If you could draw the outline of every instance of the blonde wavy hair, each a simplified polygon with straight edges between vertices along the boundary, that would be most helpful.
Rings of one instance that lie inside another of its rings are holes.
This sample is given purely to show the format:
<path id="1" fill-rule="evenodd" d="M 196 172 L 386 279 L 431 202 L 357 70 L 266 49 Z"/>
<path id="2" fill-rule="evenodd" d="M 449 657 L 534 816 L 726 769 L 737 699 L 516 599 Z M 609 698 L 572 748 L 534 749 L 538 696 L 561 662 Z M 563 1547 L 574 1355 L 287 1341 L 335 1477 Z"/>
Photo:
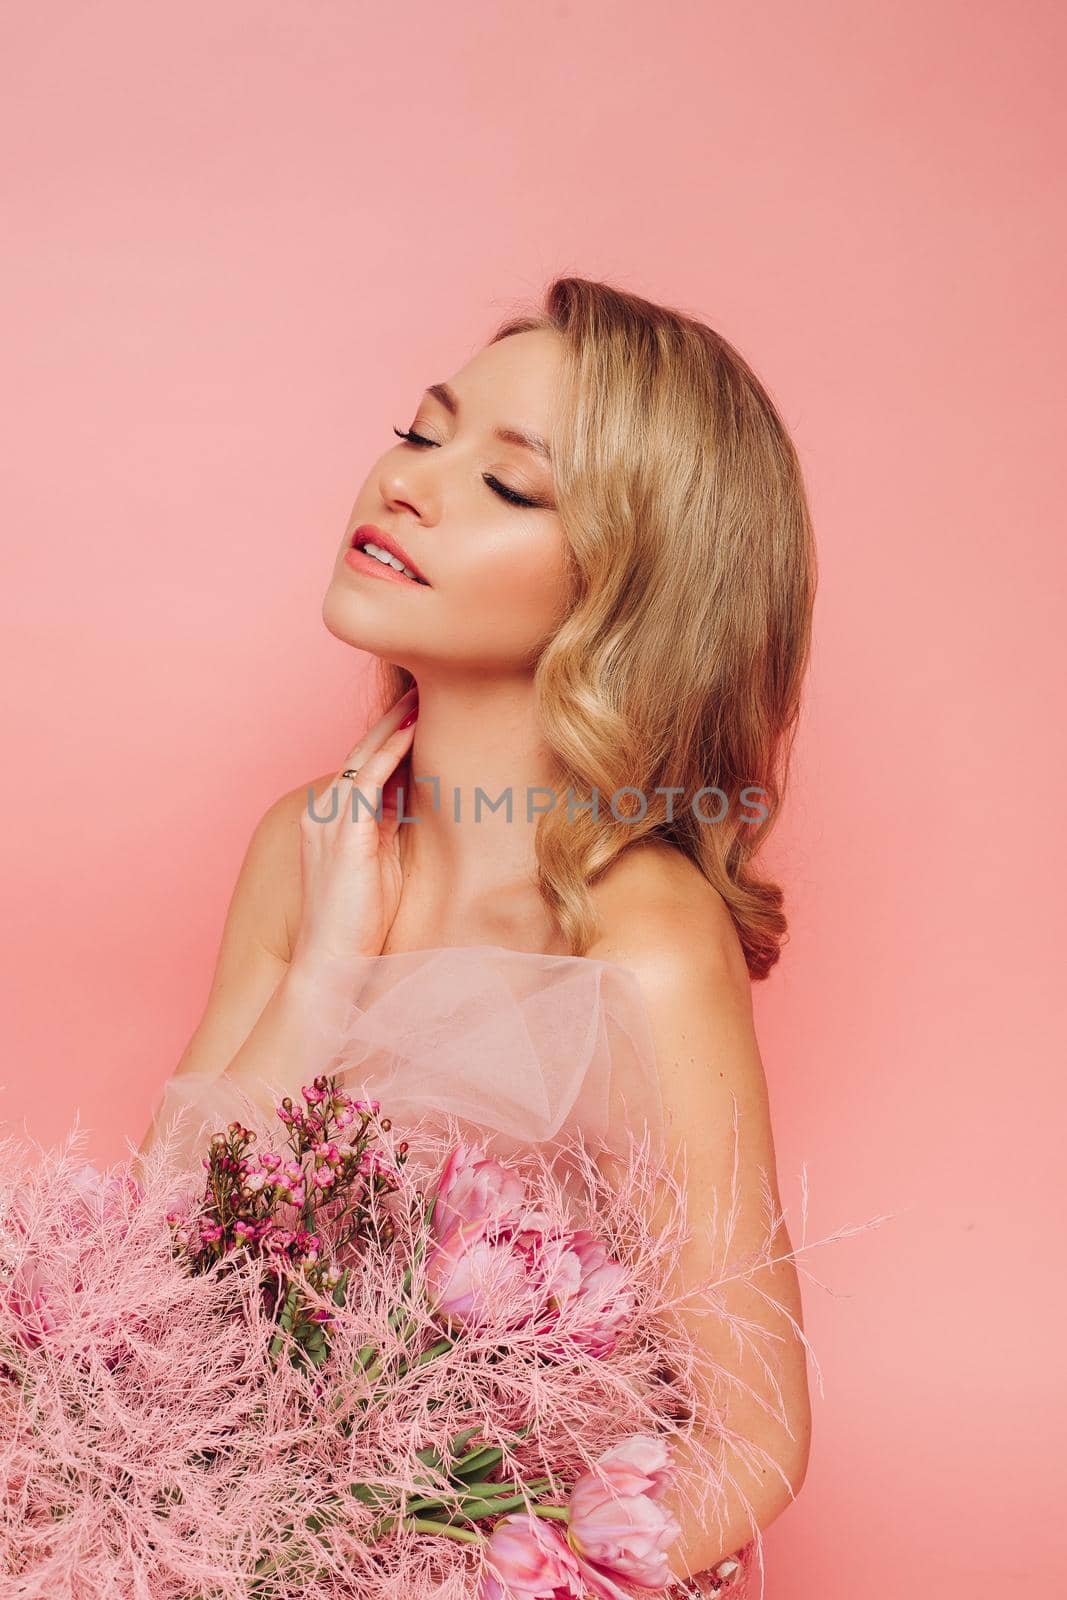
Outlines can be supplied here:
<path id="1" fill-rule="evenodd" d="M 558 766 L 560 803 L 540 817 L 535 837 L 540 894 L 573 954 L 584 954 L 598 931 L 590 886 L 627 847 L 648 838 L 669 842 L 692 860 L 730 908 L 752 980 L 765 978 L 777 961 L 787 932 L 782 889 L 756 871 L 756 859 L 782 808 L 810 649 L 817 569 L 813 529 L 798 456 L 776 406 L 746 361 L 721 335 L 697 319 L 601 282 L 564 276 L 551 282 L 542 306 L 505 319 L 488 343 L 528 330 L 553 329 L 565 346 L 561 406 L 551 442 L 558 509 L 568 546 L 570 601 L 563 621 L 531 666 L 543 736 Z M 391 704 L 414 680 L 406 668 L 379 662 L 382 705 Z M 692 797 L 715 785 L 722 795 L 698 798 L 702 821 Z M 623 790 L 638 790 L 632 806 L 619 803 Z"/>

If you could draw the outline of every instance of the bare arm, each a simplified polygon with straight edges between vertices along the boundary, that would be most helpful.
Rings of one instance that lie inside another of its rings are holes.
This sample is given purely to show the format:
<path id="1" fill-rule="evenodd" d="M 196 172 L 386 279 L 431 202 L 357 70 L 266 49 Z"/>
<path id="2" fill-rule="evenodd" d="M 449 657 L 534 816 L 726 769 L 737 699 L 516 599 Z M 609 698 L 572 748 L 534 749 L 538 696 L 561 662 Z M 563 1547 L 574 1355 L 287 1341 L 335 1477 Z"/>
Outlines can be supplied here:
<path id="1" fill-rule="evenodd" d="M 285 1093 L 294 1094 L 329 1063 L 339 1027 L 357 994 L 360 956 L 379 951 L 398 902 L 402 877 L 398 855 L 396 795 L 387 793 L 412 739 L 414 695 L 409 691 L 363 735 L 341 765 L 359 768 L 359 781 L 372 797 L 380 790 L 386 797 L 380 822 L 368 808 L 353 807 L 353 781 L 335 770 L 286 793 L 267 810 L 252 835 L 228 909 L 215 975 L 203 1016 L 173 1075 L 197 1074 L 212 1081 L 223 1075 L 266 1111 Z M 159 1137 L 162 1102 L 139 1149 L 144 1156 Z M 309 814 L 308 788 L 324 803 Z"/>
<path id="2" fill-rule="evenodd" d="M 588 953 L 629 967 L 639 979 L 652 1028 L 672 1154 L 685 1149 L 688 1214 L 698 1222 L 719 1216 L 718 1230 L 699 1228 L 682 1252 L 672 1291 L 684 1293 L 722 1275 L 725 1220 L 732 1219 L 729 1257 L 735 1264 L 721 1292 L 725 1318 L 680 1310 L 695 1339 L 730 1382 L 724 1398 L 725 1424 L 741 1443 L 724 1440 L 720 1459 L 728 1484 L 715 1513 L 679 1515 L 683 1531 L 670 1563 L 676 1578 L 702 1572 L 741 1549 L 789 1505 L 804 1481 L 810 1448 L 811 1419 L 799 1284 L 784 1223 L 769 1237 L 765 1199 L 780 1210 L 767 1087 L 753 1025 L 750 987 L 738 964 L 717 896 L 679 888 L 676 876 L 648 891 L 647 878 L 636 897 L 620 888 L 601 937 Z M 763 1253 L 776 1263 L 738 1272 L 738 1262 Z M 740 1347 L 733 1328 L 751 1330 Z M 627 888 L 635 889 L 632 866 Z"/>
<path id="3" fill-rule="evenodd" d="M 300 813 L 306 802 L 308 785 L 302 785 L 277 799 L 258 822 L 247 848 L 229 904 L 210 992 L 201 1018 L 175 1070 L 175 1076 L 191 1073 L 241 1071 L 243 1081 L 254 1078 L 271 1063 L 290 1058 L 295 1041 L 304 1035 L 308 985 L 304 969 L 294 973 L 291 963 L 291 937 L 300 909 Z M 140 1152 L 145 1155 L 159 1136 L 158 1111 L 141 1143 Z M 331 774 L 312 780 L 317 795 L 333 779 Z"/>

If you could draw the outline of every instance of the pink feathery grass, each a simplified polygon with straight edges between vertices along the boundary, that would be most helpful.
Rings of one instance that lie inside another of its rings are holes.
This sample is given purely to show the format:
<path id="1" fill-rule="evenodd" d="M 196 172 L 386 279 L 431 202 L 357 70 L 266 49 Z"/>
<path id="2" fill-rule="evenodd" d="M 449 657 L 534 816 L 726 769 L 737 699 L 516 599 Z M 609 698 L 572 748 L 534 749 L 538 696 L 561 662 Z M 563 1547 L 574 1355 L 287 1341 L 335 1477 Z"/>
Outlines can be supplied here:
<path id="1" fill-rule="evenodd" d="M 281 1332 L 277 1258 L 256 1238 L 194 1268 L 176 1240 L 175 1215 L 192 1220 L 179 1237 L 189 1238 L 203 1205 L 204 1174 L 175 1173 L 164 1137 L 133 1176 L 127 1164 L 100 1175 L 76 1158 L 77 1134 L 53 1152 L 0 1140 L 0 1593 L 28 1600 L 327 1600 L 473 1600 L 486 1576 L 486 1542 L 495 1522 L 458 1514 L 443 1527 L 441 1504 L 477 1483 L 514 1485 L 507 1514 L 566 1504 L 571 1490 L 621 1440 L 640 1435 L 685 1440 L 693 1456 L 677 1488 L 711 1513 L 728 1487 L 720 1434 L 697 1428 L 693 1420 L 723 1379 L 681 1323 L 666 1285 L 689 1232 L 682 1187 L 643 1141 L 631 1140 L 624 1181 L 609 1182 L 579 1136 L 567 1151 L 579 1187 L 566 1190 L 549 1153 L 535 1146 L 500 1173 L 472 1168 L 477 1151 L 458 1158 L 462 1130 L 452 1118 L 444 1131 L 418 1123 L 400 1145 L 384 1120 L 377 1139 L 396 1187 L 367 1190 L 366 1226 L 355 1240 L 324 1204 L 314 1218 L 319 1255 L 346 1270 L 340 1294 L 335 1273 L 315 1282 L 313 1251 L 288 1264 L 288 1279 L 323 1331 L 315 1363 Z M 481 1262 L 476 1315 L 458 1319 L 442 1310 L 440 1249 L 463 1228 L 477 1230 L 484 1206 L 514 1231 L 500 1258 Z M 721 1277 L 704 1288 L 710 1313 L 728 1316 L 716 1292 L 735 1275 L 752 1276 L 772 1258 L 731 1261 L 727 1213 Z M 426 1218 L 428 1196 L 447 1177 L 440 1232 Z M 653 1230 L 651 1197 L 667 1189 L 673 1202 Z M 736 1320 L 738 1344 L 754 1346 L 759 1331 Z M 289 1223 L 296 1232 L 307 1211 L 295 1205 Z M 474 1463 L 460 1480 L 457 1454 Z"/>

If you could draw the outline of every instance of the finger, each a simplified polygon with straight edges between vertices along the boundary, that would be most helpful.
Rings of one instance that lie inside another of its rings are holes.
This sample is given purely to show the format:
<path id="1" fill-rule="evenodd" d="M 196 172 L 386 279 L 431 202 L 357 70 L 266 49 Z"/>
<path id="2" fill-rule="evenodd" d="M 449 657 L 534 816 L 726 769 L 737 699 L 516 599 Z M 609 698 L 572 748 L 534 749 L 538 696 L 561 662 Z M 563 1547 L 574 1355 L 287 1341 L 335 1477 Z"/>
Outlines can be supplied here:
<path id="1" fill-rule="evenodd" d="M 377 805 L 379 789 L 383 792 L 386 785 L 412 744 L 416 725 L 414 721 L 406 727 L 395 729 L 379 748 L 366 755 L 358 764 L 358 777 L 338 780 L 343 805 L 348 809 L 348 798 L 353 789 L 357 789 L 365 796 L 366 804 L 355 807 L 357 820 L 364 815 L 370 820 Z"/>
<path id="2" fill-rule="evenodd" d="M 338 772 L 336 781 L 353 781 L 341 779 L 343 772 L 350 768 L 359 768 L 361 773 L 366 760 L 397 730 L 398 725 L 417 702 L 417 685 L 412 685 L 378 721 L 372 728 L 365 733 L 351 750 Z"/>

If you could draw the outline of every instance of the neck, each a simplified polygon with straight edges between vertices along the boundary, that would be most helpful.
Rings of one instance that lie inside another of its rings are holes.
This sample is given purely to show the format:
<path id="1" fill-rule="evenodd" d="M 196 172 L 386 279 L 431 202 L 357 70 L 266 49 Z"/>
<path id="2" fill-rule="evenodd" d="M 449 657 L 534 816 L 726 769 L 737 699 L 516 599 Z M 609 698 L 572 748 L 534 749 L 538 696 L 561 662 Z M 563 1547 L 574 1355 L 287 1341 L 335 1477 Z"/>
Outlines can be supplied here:
<path id="1" fill-rule="evenodd" d="M 403 803 L 406 818 L 400 829 L 404 873 L 436 886 L 442 898 L 470 904 L 534 881 L 536 862 L 534 842 L 539 810 L 548 806 L 551 794 L 537 792 L 539 786 L 551 790 L 552 760 L 537 727 L 531 678 L 438 679 L 427 675 L 418 679 L 419 713 L 409 759 L 410 772 Z"/>

